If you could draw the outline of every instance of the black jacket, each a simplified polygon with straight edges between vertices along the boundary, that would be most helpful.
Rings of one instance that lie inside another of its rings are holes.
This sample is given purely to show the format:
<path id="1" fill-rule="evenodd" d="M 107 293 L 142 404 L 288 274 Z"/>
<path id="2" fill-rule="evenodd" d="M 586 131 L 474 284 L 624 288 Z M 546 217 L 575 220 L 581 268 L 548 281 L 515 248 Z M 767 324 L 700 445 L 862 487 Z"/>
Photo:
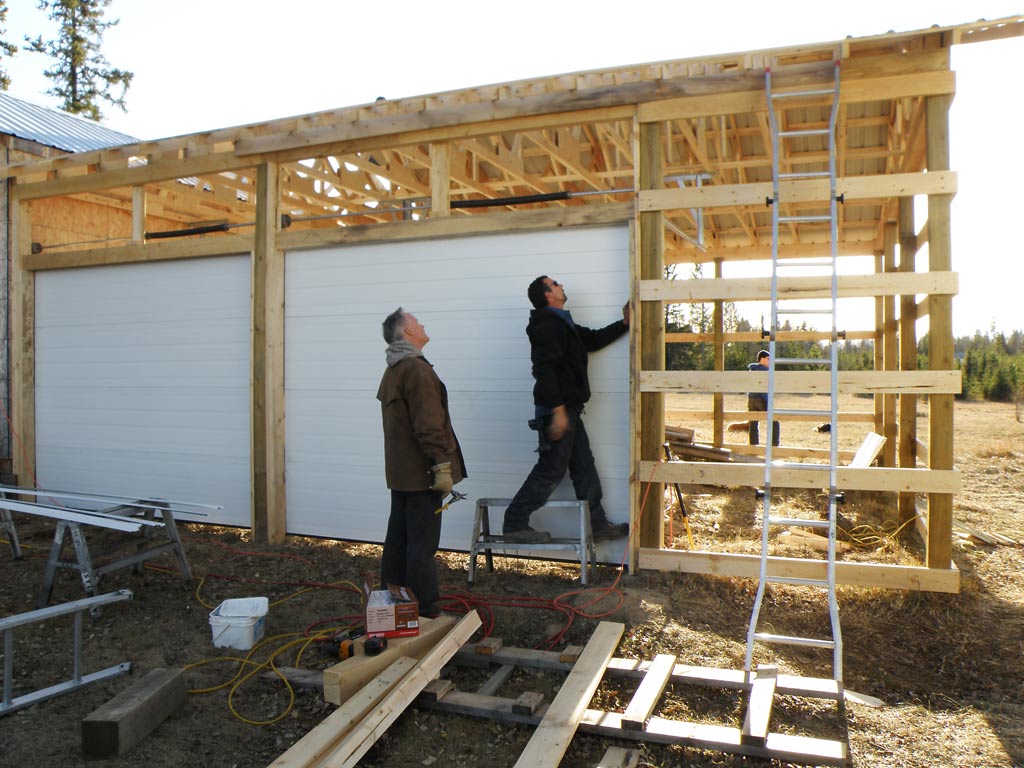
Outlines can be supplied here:
<path id="1" fill-rule="evenodd" d="M 589 352 L 598 351 L 626 333 L 627 327 L 620 319 L 603 328 L 595 330 L 577 324 L 574 329 L 565 319 L 549 308 L 532 309 L 526 331 L 531 343 L 532 372 L 535 379 L 534 392 L 534 404 L 552 409 L 563 404 L 580 410 L 591 397 L 587 368 Z"/>

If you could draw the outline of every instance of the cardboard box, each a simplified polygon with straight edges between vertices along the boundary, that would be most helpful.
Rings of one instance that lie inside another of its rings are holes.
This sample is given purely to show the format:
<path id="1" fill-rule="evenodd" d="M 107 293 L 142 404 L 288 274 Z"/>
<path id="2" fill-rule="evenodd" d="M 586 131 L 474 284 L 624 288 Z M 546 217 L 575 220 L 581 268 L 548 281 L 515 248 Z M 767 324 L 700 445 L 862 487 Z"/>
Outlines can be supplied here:
<path id="1" fill-rule="evenodd" d="M 419 635 L 419 608 L 418 601 L 412 591 L 407 588 L 389 584 L 388 589 L 371 591 L 369 585 L 364 585 L 367 597 L 366 612 L 366 637 L 406 637 Z"/>

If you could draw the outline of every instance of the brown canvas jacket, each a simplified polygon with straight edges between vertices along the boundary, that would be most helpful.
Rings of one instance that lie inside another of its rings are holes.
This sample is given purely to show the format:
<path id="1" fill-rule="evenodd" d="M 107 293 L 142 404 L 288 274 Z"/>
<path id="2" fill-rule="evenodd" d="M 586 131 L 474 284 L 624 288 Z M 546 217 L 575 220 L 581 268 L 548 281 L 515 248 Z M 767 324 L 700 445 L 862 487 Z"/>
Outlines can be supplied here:
<path id="1" fill-rule="evenodd" d="M 442 462 L 451 462 L 453 481 L 457 483 L 466 477 L 466 469 L 460 446 L 453 430 L 448 409 L 447 389 L 424 357 L 408 357 L 385 370 L 376 397 L 381 403 L 385 449 L 385 472 L 388 489 L 400 491 L 426 491 L 434 480 L 429 467 Z"/>

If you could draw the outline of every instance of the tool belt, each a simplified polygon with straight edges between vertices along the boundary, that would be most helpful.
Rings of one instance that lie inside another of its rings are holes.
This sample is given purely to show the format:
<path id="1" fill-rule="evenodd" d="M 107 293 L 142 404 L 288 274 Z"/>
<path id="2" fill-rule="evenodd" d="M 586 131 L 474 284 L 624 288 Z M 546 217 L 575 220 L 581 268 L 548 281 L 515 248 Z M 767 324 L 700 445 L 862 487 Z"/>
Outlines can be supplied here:
<path id="1" fill-rule="evenodd" d="M 537 453 L 543 453 L 551 449 L 551 444 L 547 436 L 547 428 L 550 424 L 551 420 L 551 416 L 544 416 L 531 419 L 527 422 L 530 429 L 538 432 L 538 444 Z"/>

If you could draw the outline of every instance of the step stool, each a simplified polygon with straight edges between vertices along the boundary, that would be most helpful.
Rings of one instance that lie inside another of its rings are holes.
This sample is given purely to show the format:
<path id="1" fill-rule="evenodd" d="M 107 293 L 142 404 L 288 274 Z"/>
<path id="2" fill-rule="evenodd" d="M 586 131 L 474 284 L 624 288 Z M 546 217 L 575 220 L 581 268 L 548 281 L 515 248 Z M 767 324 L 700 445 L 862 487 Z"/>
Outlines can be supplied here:
<path id="1" fill-rule="evenodd" d="M 479 498 L 476 503 L 473 535 L 469 555 L 468 582 L 471 587 L 475 581 L 477 557 L 480 553 L 484 554 L 488 573 L 494 571 L 492 550 L 520 552 L 571 550 L 576 552 L 581 566 L 580 583 L 585 586 L 588 582 L 588 563 L 597 565 L 593 541 L 588 501 L 583 500 L 549 501 L 539 509 L 556 508 L 566 508 L 579 510 L 579 538 L 553 538 L 549 543 L 524 543 L 507 541 L 500 535 L 491 535 L 489 513 L 490 507 L 507 507 L 513 500 L 500 498 Z"/>

